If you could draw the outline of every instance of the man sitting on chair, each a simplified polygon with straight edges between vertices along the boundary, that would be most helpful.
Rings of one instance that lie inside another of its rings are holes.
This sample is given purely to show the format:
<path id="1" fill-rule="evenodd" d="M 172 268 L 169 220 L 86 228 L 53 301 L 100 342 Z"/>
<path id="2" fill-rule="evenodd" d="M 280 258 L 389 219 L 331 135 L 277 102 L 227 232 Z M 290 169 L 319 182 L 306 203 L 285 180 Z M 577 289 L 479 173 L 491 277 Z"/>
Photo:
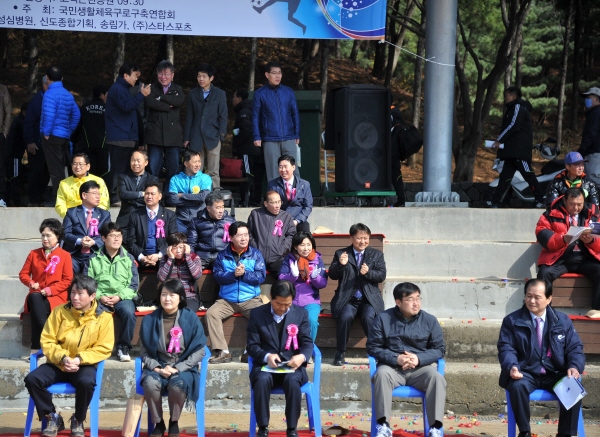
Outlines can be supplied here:
<path id="1" fill-rule="evenodd" d="M 502 324 L 497 347 L 501 369 L 499 385 L 508 391 L 513 411 L 519 431 L 519 437 L 531 437 L 529 395 L 537 389 L 552 391 L 555 384 L 564 376 L 579 378 L 580 374 L 584 370 L 585 360 L 582 343 L 568 316 L 553 309 L 550 305 L 552 299 L 551 290 L 543 279 L 529 279 L 525 285 L 525 303 L 523 307 L 505 317 Z M 581 400 L 568 410 L 559 401 L 560 411 L 557 437 L 576 436 Z"/>
<path id="2" fill-rule="evenodd" d="M 389 425 L 391 417 L 392 399 L 392 390 L 401 385 L 408 385 L 426 393 L 426 410 L 430 426 L 429 437 L 442 437 L 441 431 L 446 395 L 446 380 L 431 364 L 435 363 L 444 356 L 446 348 L 441 327 L 435 316 L 421 310 L 420 290 L 416 284 L 406 282 L 397 285 L 393 291 L 396 306 L 381 313 L 376 317 L 369 331 L 367 346 L 368 354 L 377 360 L 377 371 L 373 377 L 375 408 L 373 420 L 377 421 L 377 437 L 392 437 L 392 430 Z"/>
<path id="3" fill-rule="evenodd" d="M 300 416 L 302 395 L 301 388 L 308 380 L 306 364 L 312 355 L 313 347 L 308 319 L 308 313 L 304 308 L 291 304 L 297 291 L 290 281 L 279 280 L 271 288 L 271 302 L 251 310 L 247 331 L 247 353 L 255 361 L 249 378 L 254 392 L 254 408 L 258 429 L 258 437 L 267 437 L 270 414 L 269 404 L 271 389 L 275 387 L 283 387 L 286 401 L 285 412 L 287 427 L 286 437 L 297 437 L 296 427 Z M 284 361 L 294 372 L 274 374 L 262 370 L 263 365 L 275 370 Z"/>
<path id="4" fill-rule="evenodd" d="M 96 364 L 110 357 L 114 344 L 114 330 L 112 313 L 108 312 L 96 299 L 97 282 L 86 275 L 76 275 L 70 286 L 70 302 L 57 307 L 51 312 L 41 336 L 41 347 L 47 361 L 25 377 L 25 385 L 35 404 L 40 421 L 44 416 L 47 420 L 47 426 L 41 434 L 46 437 L 54 437 L 65 428 L 62 416 L 58 414 L 52 401 L 52 394 L 46 389 L 55 383 L 66 382 L 76 387 L 75 404 L 75 411 L 70 420 L 72 437 L 84 437 L 83 423 L 96 387 Z"/>

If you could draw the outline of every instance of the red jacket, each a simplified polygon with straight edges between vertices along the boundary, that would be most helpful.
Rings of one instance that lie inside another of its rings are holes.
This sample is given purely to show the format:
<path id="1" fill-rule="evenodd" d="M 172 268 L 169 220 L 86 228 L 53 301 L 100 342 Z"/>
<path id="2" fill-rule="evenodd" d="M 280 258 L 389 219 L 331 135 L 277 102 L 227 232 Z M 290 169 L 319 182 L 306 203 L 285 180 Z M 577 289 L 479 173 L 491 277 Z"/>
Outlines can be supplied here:
<path id="1" fill-rule="evenodd" d="M 73 278 L 73 272 L 71 256 L 68 252 L 59 247 L 51 252 L 50 258 L 46 259 L 43 248 L 39 248 L 31 251 L 28 256 L 19 274 L 20 281 L 29 288 L 32 283 L 39 282 L 39 290 L 29 290 L 29 293 L 37 292 L 49 286 L 52 295 L 48 299 L 51 309 L 68 302 L 68 290 Z M 60 258 L 52 275 L 50 270 L 47 272 L 44 271 L 54 255 Z M 24 312 L 29 312 L 26 299 L 24 307 Z"/>
<path id="2" fill-rule="evenodd" d="M 554 201 L 549 210 L 543 213 L 538 222 L 536 228 L 536 238 L 542 247 L 542 251 L 538 260 L 538 265 L 553 265 L 563 254 L 566 250 L 568 246 L 564 241 L 563 237 L 567 232 L 570 226 L 569 219 L 569 215 L 564 206 L 564 195 Z M 599 220 L 599 213 L 595 204 L 589 204 L 584 206 L 578 217 L 578 226 L 589 226 L 590 221 L 595 222 Z M 586 246 L 592 256 L 600 261 L 600 236 L 595 236 L 594 240 Z"/>

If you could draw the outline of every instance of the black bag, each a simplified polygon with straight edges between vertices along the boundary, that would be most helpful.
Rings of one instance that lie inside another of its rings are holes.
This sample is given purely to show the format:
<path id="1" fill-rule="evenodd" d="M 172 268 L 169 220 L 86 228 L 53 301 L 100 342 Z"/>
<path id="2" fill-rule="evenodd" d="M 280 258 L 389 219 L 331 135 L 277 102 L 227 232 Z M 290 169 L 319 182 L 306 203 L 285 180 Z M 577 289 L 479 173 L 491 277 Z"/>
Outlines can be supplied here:
<path id="1" fill-rule="evenodd" d="M 420 150 L 423 144 L 423 139 L 417 128 L 411 124 L 404 121 L 399 110 L 395 108 L 391 111 L 392 117 L 392 123 L 393 127 L 391 133 L 392 147 L 397 147 L 398 149 L 400 161 L 404 161 Z"/>

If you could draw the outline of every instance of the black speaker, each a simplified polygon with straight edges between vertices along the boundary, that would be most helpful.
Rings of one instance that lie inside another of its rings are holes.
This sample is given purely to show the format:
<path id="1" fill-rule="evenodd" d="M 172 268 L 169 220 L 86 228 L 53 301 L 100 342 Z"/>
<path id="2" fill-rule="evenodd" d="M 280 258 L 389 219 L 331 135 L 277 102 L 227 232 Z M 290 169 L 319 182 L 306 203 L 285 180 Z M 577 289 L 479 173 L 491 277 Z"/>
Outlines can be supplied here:
<path id="1" fill-rule="evenodd" d="M 326 149 L 335 149 L 335 161 L 336 191 L 342 192 L 355 191 L 374 191 L 389 190 L 391 185 L 390 168 L 390 116 L 391 96 L 388 88 L 372 85 L 350 85 L 330 91 L 327 98 L 325 145 Z"/>

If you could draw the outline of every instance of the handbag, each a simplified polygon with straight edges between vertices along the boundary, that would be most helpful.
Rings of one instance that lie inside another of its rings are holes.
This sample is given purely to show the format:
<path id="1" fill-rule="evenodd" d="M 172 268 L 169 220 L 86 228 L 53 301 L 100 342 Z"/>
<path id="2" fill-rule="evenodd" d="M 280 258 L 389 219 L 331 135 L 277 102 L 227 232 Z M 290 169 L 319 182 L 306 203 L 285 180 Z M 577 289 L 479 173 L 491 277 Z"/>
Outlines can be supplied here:
<path id="1" fill-rule="evenodd" d="M 142 409 L 144 402 L 144 396 L 139 394 L 135 393 L 133 397 L 127 400 L 126 408 L 122 430 L 122 437 L 133 437 L 135 434 L 139 420 L 141 415 Z"/>
<path id="2" fill-rule="evenodd" d="M 243 172 L 243 162 L 241 159 L 229 158 L 220 158 L 220 177 L 225 178 L 236 179 L 240 179 L 244 177 Z"/>

